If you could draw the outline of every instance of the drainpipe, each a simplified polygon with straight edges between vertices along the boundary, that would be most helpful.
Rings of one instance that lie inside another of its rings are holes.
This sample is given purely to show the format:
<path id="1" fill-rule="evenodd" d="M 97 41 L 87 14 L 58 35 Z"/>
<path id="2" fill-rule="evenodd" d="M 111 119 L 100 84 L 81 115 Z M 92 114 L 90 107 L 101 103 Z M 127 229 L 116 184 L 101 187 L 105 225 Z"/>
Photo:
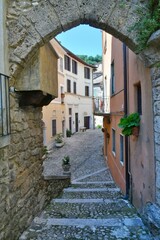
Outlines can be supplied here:
<path id="1" fill-rule="evenodd" d="M 127 115 L 128 113 L 128 86 L 127 69 L 127 49 L 125 44 L 123 42 L 123 65 L 124 81 L 124 114 Z M 125 136 L 125 169 L 126 185 L 126 196 L 124 196 L 128 199 L 129 198 L 130 182 L 129 165 L 129 141 L 128 136 Z"/>

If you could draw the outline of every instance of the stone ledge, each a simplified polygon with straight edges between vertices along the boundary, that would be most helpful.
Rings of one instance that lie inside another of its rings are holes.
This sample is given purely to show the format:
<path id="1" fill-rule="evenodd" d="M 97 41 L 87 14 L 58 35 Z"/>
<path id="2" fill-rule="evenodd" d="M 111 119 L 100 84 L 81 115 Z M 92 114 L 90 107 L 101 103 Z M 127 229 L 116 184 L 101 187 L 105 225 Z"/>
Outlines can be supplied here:
<path id="1" fill-rule="evenodd" d="M 44 180 L 56 180 L 67 179 L 71 179 L 71 175 L 52 175 L 48 176 L 43 176 L 44 178 Z"/>

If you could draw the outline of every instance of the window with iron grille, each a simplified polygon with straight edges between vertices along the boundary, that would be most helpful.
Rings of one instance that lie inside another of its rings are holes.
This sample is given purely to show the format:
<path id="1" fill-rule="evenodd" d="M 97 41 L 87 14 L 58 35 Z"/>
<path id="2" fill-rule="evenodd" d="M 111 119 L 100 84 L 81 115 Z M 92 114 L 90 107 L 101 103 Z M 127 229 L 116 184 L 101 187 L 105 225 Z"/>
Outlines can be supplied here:
<path id="1" fill-rule="evenodd" d="M 71 80 L 67 79 L 67 92 L 71 92 Z"/>
<path id="2" fill-rule="evenodd" d="M 120 161 L 123 165 L 124 161 L 124 139 L 123 135 L 120 135 Z"/>
<path id="3" fill-rule="evenodd" d="M 0 75 L 0 136 L 6 136 L 10 134 L 10 114 L 9 97 L 9 77 L 5 75 L 1 74 Z"/>
<path id="4" fill-rule="evenodd" d="M 116 141 L 115 134 L 116 134 L 114 129 L 112 129 L 112 151 L 115 155 L 116 151 Z"/>
<path id="5" fill-rule="evenodd" d="M 142 102 L 141 89 L 141 84 L 140 83 L 136 86 L 137 94 L 137 111 L 141 116 L 142 114 Z"/>
<path id="6" fill-rule="evenodd" d="M 85 86 L 85 96 L 89 96 L 89 86 Z"/>
<path id="7" fill-rule="evenodd" d="M 84 78 L 89 79 L 90 79 L 90 68 L 86 67 L 84 67 Z"/>
<path id="8" fill-rule="evenodd" d="M 55 136 L 56 134 L 56 120 L 54 120 L 56 119 L 52 120 L 52 136 Z"/>
<path id="9" fill-rule="evenodd" d="M 71 70 L 71 61 L 70 56 L 69 58 L 66 54 L 64 57 L 65 65 L 65 69 L 69 71 Z"/>
<path id="10" fill-rule="evenodd" d="M 114 94 L 115 92 L 115 73 L 114 64 L 114 60 L 111 65 L 111 94 Z"/>
<path id="11" fill-rule="evenodd" d="M 72 108 L 69 108 L 69 115 L 72 115 Z"/>
<path id="12" fill-rule="evenodd" d="M 73 82 L 73 91 L 75 95 L 77 91 L 76 90 L 76 82 Z"/>
<path id="13" fill-rule="evenodd" d="M 74 60 L 72 60 L 72 73 L 77 74 L 77 62 Z"/>

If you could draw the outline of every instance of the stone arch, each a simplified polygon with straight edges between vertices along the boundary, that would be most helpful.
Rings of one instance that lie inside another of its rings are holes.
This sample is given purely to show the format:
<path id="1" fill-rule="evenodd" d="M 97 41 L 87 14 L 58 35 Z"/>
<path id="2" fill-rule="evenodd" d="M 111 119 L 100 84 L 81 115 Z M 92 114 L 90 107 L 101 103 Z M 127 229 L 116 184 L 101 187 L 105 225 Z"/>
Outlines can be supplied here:
<path id="1" fill-rule="evenodd" d="M 16 1 L 8 0 L 8 9 L 7 18 L 9 49 L 10 72 L 12 76 L 16 77 L 25 66 L 32 55 L 34 55 L 37 49 L 59 33 L 79 25 L 80 24 L 88 24 L 94 27 L 107 31 L 124 42 L 131 49 L 136 52 L 138 44 L 137 39 L 137 31 L 130 31 L 131 27 L 140 19 L 137 9 L 141 8 L 141 14 L 146 14 L 149 10 L 146 3 L 148 1 L 137 0 L 131 1 L 123 0 L 125 1 L 95 0 L 61 0 L 63 1 L 55 0 L 25 0 L 27 1 L 14 0 Z M 160 91 L 159 87 L 160 83 L 160 69 L 152 67 L 156 63 L 160 61 L 160 50 L 158 47 L 158 40 L 152 36 L 148 46 L 144 51 L 139 54 L 143 59 L 146 65 L 153 68 L 151 72 L 153 84 L 153 109 L 154 113 L 155 153 L 155 157 L 157 165 L 157 200 L 160 205 L 160 187 L 159 183 L 160 175 L 160 159 L 159 155 L 160 143 L 160 123 L 160 112 L 159 108 L 160 100 Z"/>
<path id="2" fill-rule="evenodd" d="M 36 49 L 43 45 L 59 33 L 67 30 L 81 24 L 88 24 L 94 27 L 107 31 L 124 42 L 125 42 L 128 47 L 134 51 L 136 51 L 137 45 L 137 31 L 130 31 L 131 27 L 139 20 L 140 16 L 138 13 L 137 9 L 141 8 L 141 10 L 144 14 L 148 11 L 147 4 L 143 1 L 138 0 L 136 1 L 120 1 L 98 0 L 93 1 L 79 0 L 75 1 L 75 0 L 70 1 L 64 0 L 60 2 L 56 0 L 19 1 L 19 0 L 14 1 L 10 0 L 8 7 L 7 20 L 8 30 L 10 71 L 12 75 L 16 76 L 22 67 L 24 67 L 29 58 L 35 53 Z M 141 55 L 145 56 L 146 65 L 152 65 L 155 60 L 155 53 L 154 49 L 148 51 L 148 49 Z"/>

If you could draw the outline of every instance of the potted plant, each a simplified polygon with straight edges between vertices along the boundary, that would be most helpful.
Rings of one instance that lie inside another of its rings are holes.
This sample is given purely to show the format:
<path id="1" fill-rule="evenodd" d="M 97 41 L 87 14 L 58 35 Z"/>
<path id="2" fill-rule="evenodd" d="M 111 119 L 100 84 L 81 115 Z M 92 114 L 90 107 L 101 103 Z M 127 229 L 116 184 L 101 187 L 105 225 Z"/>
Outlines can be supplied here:
<path id="1" fill-rule="evenodd" d="M 67 137 L 71 137 L 72 133 L 70 129 L 69 131 L 67 128 L 66 133 L 66 135 Z"/>
<path id="2" fill-rule="evenodd" d="M 71 164 L 70 166 L 70 157 L 68 156 L 64 156 L 64 158 L 62 160 L 62 167 L 64 172 L 69 172 Z"/>
<path id="3" fill-rule="evenodd" d="M 124 116 L 126 117 L 121 118 L 119 123 L 118 126 L 123 129 L 122 132 L 124 135 L 128 136 L 133 135 L 137 137 L 138 137 L 139 133 L 140 119 L 140 115 L 137 113 L 133 113 L 128 116 Z"/>
<path id="4" fill-rule="evenodd" d="M 48 154 L 48 151 L 47 146 L 43 146 L 42 153 L 42 159 L 43 159 L 47 158 Z"/>
<path id="5" fill-rule="evenodd" d="M 55 143 L 56 147 L 62 147 L 64 144 L 62 133 L 60 133 L 56 135 L 55 139 Z"/>

